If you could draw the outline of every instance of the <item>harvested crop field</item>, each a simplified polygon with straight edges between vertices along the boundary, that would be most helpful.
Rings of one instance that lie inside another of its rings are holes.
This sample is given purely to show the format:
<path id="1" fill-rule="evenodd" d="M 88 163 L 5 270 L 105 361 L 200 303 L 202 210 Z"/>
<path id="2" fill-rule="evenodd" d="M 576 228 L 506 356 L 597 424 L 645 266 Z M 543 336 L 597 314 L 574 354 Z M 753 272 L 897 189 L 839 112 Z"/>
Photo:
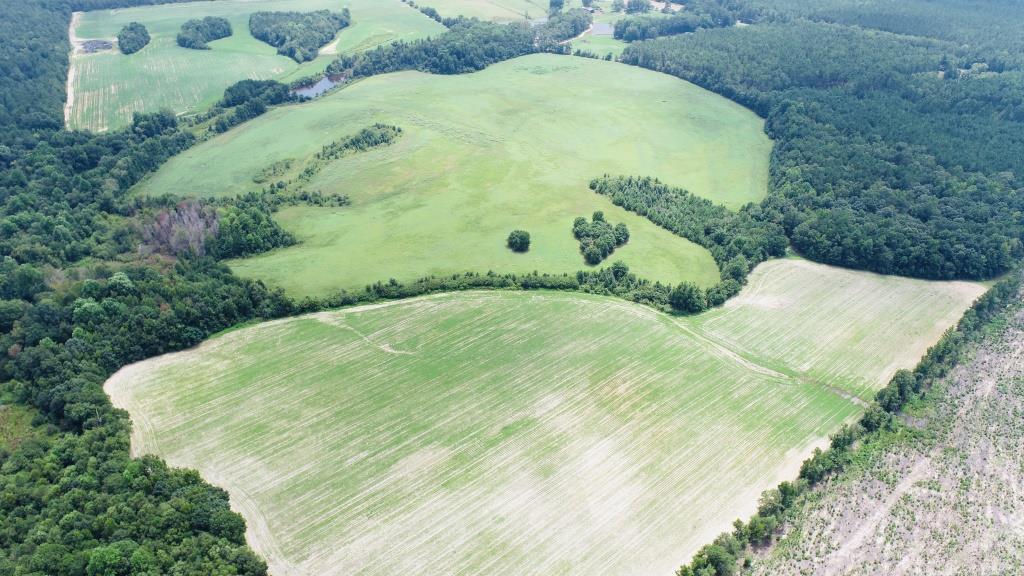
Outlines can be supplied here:
<path id="1" fill-rule="evenodd" d="M 70 32 L 73 40 L 114 37 L 126 23 L 136 21 L 146 26 L 152 38 L 151 44 L 134 54 L 125 55 L 116 50 L 88 54 L 77 50 L 71 57 L 69 103 L 66 120 L 70 128 L 98 131 L 112 130 L 128 125 L 134 112 L 153 112 L 166 108 L 178 113 L 198 112 L 212 105 L 229 85 L 244 79 L 276 79 L 287 82 L 323 71 L 337 54 L 368 49 L 398 39 L 409 40 L 443 32 L 444 27 L 398 0 L 349 0 L 344 3 L 334 0 L 217 0 L 86 12 L 77 17 Z M 300 65 L 290 58 L 276 54 L 276 49 L 252 37 L 248 28 L 248 17 L 253 12 L 286 10 L 309 11 L 323 9 L 339 11 L 346 6 L 350 8 L 353 20 L 317 59 Z M 204 16 L 223 16 L 232 23 L 233 36 L 210 43 L 211 50 L 194 50 L 178 47 L 175 38 L 182 24 L 189 19 Z"/>
<path id="2" fill-rule="evenodd" d="M 641 277 L 673 284 L 686 279 L 708 287 L 720 278 L 708 251 L 617 207 L 588 189 L 588 181 L 605 173 L 652 175 L 733 208 L 764 197 L 771 146 L 760 118 L 740 105 L 672 77 L 616 63 L 544 54 L 513 59 L 472 74 L 445 76 L 408 72 L 371 77 L 311 103 L 279 108 L 180 154 L 136 188 L 139 193 L 153 195 L 189 193 L 202 197 L 240 194 L 266 186 L 255 181 L 270 166 L 293 158 L 292 172 L 281 179 L 295 178 L 306 161 L 328 144 L 377 121 L 397 126 L 404 131 L 396 144 L 333 160 L 305 186 L 310 190 L 349 195 L 353 204 L 342 208 L 297 207 L 281 210 L 276 219 L 302 242 L 296 246 L 229 263 L 239 275 L 261 279 L 296 296 L 329 294 L 341 288 L 360 291 L 368 283 L 393 278 L 404 282 L 427 276 L 476 271 L 573 273 L 586 266 L 570 230 L 573 219 L 603 209 L 611 222 L 626 222 L 631 232 L 630 241 L 612 256 L 625 262 Z M 506 235 L 517 227 L 531 232 L 531 251 L 520 255 L 505 248 Z"/>
<path id="3" fill-rule="evenodd" d="M 759 491 L 795 474 L 802 459 L 840 424 L 856 417 L 862 408 L 843 388 L 842 354 L 818 354 L 798 370 L 781 371 L 778 359 L 763 360 L 753 350 L 726 347 L 703 328 L 704 318 L 673 318 L 617 299 L 568 293 L 470 292 L 434 296 L 274 321 L 225 333 L 194 349 L 129 366 L 110 378 L 105 389 L 134 418 L 133 452 L 161 454 L 173 465 L 192 467 L 231 493 L 233 506 L 246 516 L 250 543 L 267 559 L 274 574 L 390 574 L 429 571 L 446 574 L 668 574 L 711 537 L 754 510 Z M 879 281 L 876 291 L 932 304 L 922 309 L 938 325 L 953 306 L 961 313 L 972 299 L 955 285 L 898 280 L 926 290 L 895 290 Z M 791 332 L 810 330 L 827 343 L 853 325 L 876 326 L 879 310 L 873 298 L 851 304 L 860 314 L 816 317 L 787 326 Z M 878 365 L 895 365 L 903 348 L 928 345 L 926 334 L 888 330 L 882 337 L 890 345 L 869 350 Z M 845 271 L 787 260 L 770 263 L 769 273 L 809 278 Z M 736 304 L 751 322 L 778 322 L 773 310 L 747 301 Z M 838 374 L 836 381 L 817 381 L 819 374 Z M 820 299 L 856 301 L 851 297 L 817 295 Z M 833 281 L 830 289 L 843 292 L 849 285 Z"/>

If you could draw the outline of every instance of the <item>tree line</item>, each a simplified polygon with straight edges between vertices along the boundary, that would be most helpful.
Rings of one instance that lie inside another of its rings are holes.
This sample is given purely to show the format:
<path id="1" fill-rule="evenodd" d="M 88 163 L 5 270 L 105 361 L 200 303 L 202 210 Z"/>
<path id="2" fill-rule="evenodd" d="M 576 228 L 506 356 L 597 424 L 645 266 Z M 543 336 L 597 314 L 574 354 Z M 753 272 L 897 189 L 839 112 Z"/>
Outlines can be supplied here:
<path id="1" fill-rule="evenodd" d="M 326 72 L 330 75 L 342 75 L 355 78 L 404 70 L 416 70 L 438 74 L 458 74 L 478 71 L 492 64 L 520 56 L 540 52 L 568 53 L 570 47 L 559 42 L 576 36 L 590 25 L 590 15 L 582 10 L 574 10 L 554 15 L 543 25 L 532 27 L 526 23 L 499 24 L 461 17 L 444 21 L 449 30 L 437 36 L 410 42 L 400 41 L 365 52 L 343 55 L 329 66 Z"/>
<path id="2" fill-rule="evenodd" d="M 299 12 L 255 12 L 250 15 L 249 26 L 252 36 L 277 48 L 277 53 L 291 58 L 300 63 L 316 58 L 320 48 L 331 41 L 339 31 L 348 26 L 351 20 L 347 6 L 339 13 L 323 10 L 305 13 Z"/>
<path id="3" fill-rule="evenodd" d="M 241 123 L 259 116 L 265 113 L 269 107 L 298 100 L 288 85 L 272 80 L 242 80 L 228 87 L 215 109 L 211 111 L 211 115 L 215 118 L 210 126 L 210 130 L 215 133 L 222 133 Z M 224 109 L 232 109 L 225 113 Z"/>
<path id="4" fill-rule="evenodd" d="M 408 4 L 409 6 L 418 10 L 423 14 L 439 23 L 447 26 L 445 23 L 447 19 L 443 18 L 437 10 L 429 6 L 418 5 L 414 0 L 400 0 L 404 3 Z"/>
<path id="5" fill-rule="evenodd" d="M 736 213 L 703 198 L 698 197 L 681 188 L 669 186 L 652 177 L 605 176 L 591 181 L 590 187 L 593 191 L 609 197 L 613 203 L 647 218 L 654 223 L 707 249 L 715 260 L 720 271 L 721 282 L 705 291 L 689 283 L 680 284 L 670 295 L 669 306 L 679 312 L 698 313 L 708 308 L 720 305 L 740 291 L 753 267 L 770 258 L 784 256 L 788 243 L 783 226 L 758 204 L 748 204 Z"/>
<path id="6" fill-rule="evenodd" d="M 403 70 L 416 70 L 440 74 L 457 74 L 481 70 L 491 64 L 534 52 L 533 33 L 526 23 L 498 24 L 463 18 L 451 24 L 448 31 L 434 37 L 409 42 L 401 41 L 360 53 L 343 55 L 328 67 L 327 73 L 333 75 L 338 74 L 350 77 L 363 77 Z"/>

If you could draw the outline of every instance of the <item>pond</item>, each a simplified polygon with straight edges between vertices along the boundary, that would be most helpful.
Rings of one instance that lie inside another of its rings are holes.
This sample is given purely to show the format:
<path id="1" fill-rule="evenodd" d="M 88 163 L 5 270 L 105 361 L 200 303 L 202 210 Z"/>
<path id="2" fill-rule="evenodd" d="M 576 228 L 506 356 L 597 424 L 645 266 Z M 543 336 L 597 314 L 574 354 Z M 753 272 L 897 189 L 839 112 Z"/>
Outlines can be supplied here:
<path id="1" fill-rule="evenodd" d="M 311 99 L 319 96 L 326 92 L 335 86 L 344 82 L 345 78 L 343 75 L 333 75 L 331 76 L 325 76 L 316 83 L 292 90 L 292 93 L 298 96 Z"/>

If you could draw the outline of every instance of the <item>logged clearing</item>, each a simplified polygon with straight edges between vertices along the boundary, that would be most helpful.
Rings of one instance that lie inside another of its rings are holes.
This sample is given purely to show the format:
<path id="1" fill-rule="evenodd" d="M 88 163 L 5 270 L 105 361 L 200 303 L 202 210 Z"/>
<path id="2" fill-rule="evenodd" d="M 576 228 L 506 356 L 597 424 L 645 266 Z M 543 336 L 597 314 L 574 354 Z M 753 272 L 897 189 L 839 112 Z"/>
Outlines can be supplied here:
<path id="1" fill-rule="evenodd" d="M 368 49 L 397 39 L 410 40 L 444 32 L 444 27 L 398 0 L 219 0 L 211 2 L 197 2 L 86 12 L 74 21 L 70 33 L 73 42 L 97 38 L 113 38 L 125 24 L 136 20 L 146 26 L 152 38 L 151 43 L 135 54 L 125 55 L 116 50 L 87 54 L 77 50 L 72 54 L 69 75 L 69 100 L 65 117 L 69 128 L 99 131 L 113 130 L 128 125 L 134 112 L 152 112 L 165 108 L 181 113 L 201 111 L 217 101 L 229 85 L 244 79 L 277 79 L 286 82 L 323 71 L 337 54 Z M 259 11 L 310 11 L 324 9 L 339 11 L 348 5 L 353 20 L 326 49 L 321 57 L 300 65 L 290 58 L 277 55 L 275 48 L 252 37 L 248 29 L 249 14 Z M 221 16 L 231 21 L 233 32 L 231 37 L 209 43 L 212 50 L 192 50 L 179 47 L 174 38 L 186 20 L 206 16 Z"/>
<path id="2" fill-rule="evenodd" d="M 1021 573 L 1024 562 L 1024 486 L 1021 482 L 1024 454 L 1024 307 L 1017 305 L 1000 328 L 992 331 L 973 351 L 971 360 L 956 368 L 916 409 L 915 423 L 923 429 L 915 435 L 904 434 L 867 448 L 850 469 L 815 491 L 798 514 L 790 533 L 765 557 L 757 559 L 753 573 L 764 576 L 792 576 L 808 574 L 862 576 L 886 575 L 905 576 L 922 574 L 995 576 Z"/>
<path id="3" fill-rule="evenodd" d="M 472 74 L 444 76 L 407 72 L 371 77 L 311 103 L 279 108 L 176 156 L 136 189 L 149 195 L 225 196 L 260 189 L 254 179 L 274 164 L 292 158 L 295 172 L 323 146 L 378 121 L 404 129 L 396 144 L 332 161 L 306 188 L 349 195 L 353 205 L 341 208 L 288 208 L 276 218 L 302 242 L 298 245 L 230 264 L 241 276 L 258 278 L 298 296 L 327 294 L 340 288 L 361 290 L 367 283 L 393 278 L 406 282 L 427 275 L 475 271 L 572 273 L 586 266 L 570 230 L 573 218 L 603 209 L 611 222 L 626 222 L 632 238 L 608 260 L 624 260 L 640 277 L 672 283 L 688 279 L 705 286 L 718 282 L 718 270 L 707 251 L 615 206 L 587 188 L 590 180 L 605 173 L 652 175 L 733 208 L 765 196 L 771 142 L 763 132 L 763 121 L 746 108 L 673 77 L 615 63 L 546 54 L 513 59 Z M 504 246 L 507 234 L 518 227 L 531 232 L 530 252 L 516 255 Z"/>
<path id="4" fill-rule="evenodd" d="M 247 520 L 249 541 L 278 575 L 390 574 L 668 574 L 735 519 L 753 513 L 760 491 L 796 474 L 801 461 L 830 432 L 862 411 L 839 380 L 817 381 L 815 374 L 843 374 L 844 351 L 818 355 L 799 373 L 742 347 L 726 348 L 704 329 L 704 318 L 675 318 L 617 299 L 569 293 L 471 292 L 432 296 L 264 323 L 224 334 L 191 350 L 128 366 L 109 379 L 105 390 L 134 418 L 133 452 L 161 454 L 173 465 L 192 467 L 230 492 L 232 504 Z M 802 281 L 825 281 L 819 300 L 848 302 L 854 313 L 788 323 L 746 294 L 734 306 L 754 324 L 781 322 L 780 329 L 764 338 L 805 342 L 813 335 L 828 343 L 850 328 L 878 329 L 878 302 L 827 276 L 845 271 L 788 260 L 771 263 L 773 273 L 791 277 L 792 283 L 774 282 L 749 288 L 800 311 L 806 294 L 767 294 L 767 286 L 783 290 Z M 971 298 L 957 285 L 890 279 L 927 290 L 895 290 L 878 276 L 862 275 L 880 293 L 897 293 L 936 323 L 967 308 Z M 894 365 L 907 348 L 917 349 L 930 343 L 920 332 L 889 329 L 883 336 L 890 345 L 869 349 L 877 365 Z"/>

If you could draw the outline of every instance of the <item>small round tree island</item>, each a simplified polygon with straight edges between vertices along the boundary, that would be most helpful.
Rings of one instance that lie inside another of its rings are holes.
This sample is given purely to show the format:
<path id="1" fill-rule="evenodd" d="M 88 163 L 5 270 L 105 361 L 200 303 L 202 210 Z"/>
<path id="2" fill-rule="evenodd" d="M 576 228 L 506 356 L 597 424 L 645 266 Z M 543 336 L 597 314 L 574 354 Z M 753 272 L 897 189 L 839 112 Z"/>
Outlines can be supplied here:
<path id="1" fill-rule="evenodd" d="M 530 234 L 523 230 L 513 230 L 509 235 L 507 241 L 507 246 L 515 252 L 528 252 L 530 245 Z"/>

